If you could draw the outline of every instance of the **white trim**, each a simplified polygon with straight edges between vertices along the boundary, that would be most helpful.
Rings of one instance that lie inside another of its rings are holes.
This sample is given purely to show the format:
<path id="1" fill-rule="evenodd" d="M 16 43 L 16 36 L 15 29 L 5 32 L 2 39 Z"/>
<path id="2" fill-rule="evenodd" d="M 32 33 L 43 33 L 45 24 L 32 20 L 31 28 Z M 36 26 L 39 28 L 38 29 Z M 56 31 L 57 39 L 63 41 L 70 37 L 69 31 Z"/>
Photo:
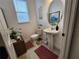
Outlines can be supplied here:
<path id="1" fill-rule="evenodd" d="M 14 51 L 13 44 L 10 46 L 9 44 L 11 39 L 10 38 L 10 37 L 7 26 L 6 25 L 6 24 L 3 13 L 2 14 L 2 9 L 0 9 L 0 32 L 2 36 L 4 43 L 5 46 L 8 52 L 10 59 L 17 59 L 16 56 L 15 49 Z"/>
<path id="2" fill-rule="evenodd" d="M 68 58 L 68 54 L 71 40 L 72 32 L 73 32 L 74 20 L 76 12 L 77 6 L 76 8 L 77 4 L 77 1 L 79 0 L 66 0 L 66 4 L 67 4 L 65 8 L 65 12 L 64 25 L 63 32 L 65 33 L 65 37 L 63 37 L 62 44 L 62 49 L 61 47 L 62 51 L 61 49 L 61 55 L 60 53 L 59 59 L 67 59 Z"/>

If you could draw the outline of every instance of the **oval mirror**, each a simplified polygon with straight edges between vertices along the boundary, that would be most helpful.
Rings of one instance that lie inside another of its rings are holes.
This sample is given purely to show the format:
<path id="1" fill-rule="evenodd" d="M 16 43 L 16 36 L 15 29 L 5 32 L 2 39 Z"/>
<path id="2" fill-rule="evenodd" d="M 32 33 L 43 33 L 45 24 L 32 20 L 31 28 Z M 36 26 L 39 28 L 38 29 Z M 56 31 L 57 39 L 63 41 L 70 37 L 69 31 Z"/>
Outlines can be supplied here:
<path id="1" fill-rule="evenodd" d="M 62 18 L 63 16 L 63 8 L 64 10 L 63 5 L 61 0 L 53 0 L 50 5 L 49 7 L 48 14 L 48 20 L 51 25 L 54 26 L 58 25 L 58 24 Z"/>

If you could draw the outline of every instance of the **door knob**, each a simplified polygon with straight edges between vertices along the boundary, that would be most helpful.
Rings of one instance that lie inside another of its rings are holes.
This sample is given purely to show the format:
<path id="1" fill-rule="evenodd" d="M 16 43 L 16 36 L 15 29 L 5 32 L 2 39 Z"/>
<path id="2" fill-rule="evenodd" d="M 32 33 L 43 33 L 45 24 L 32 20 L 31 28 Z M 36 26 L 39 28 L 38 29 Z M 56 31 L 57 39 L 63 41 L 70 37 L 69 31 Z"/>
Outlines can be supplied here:
<path id="1" fill-rule="evenodd" d="M 65 35 L 65 33 L 62 33 L 63 38 Z"/>

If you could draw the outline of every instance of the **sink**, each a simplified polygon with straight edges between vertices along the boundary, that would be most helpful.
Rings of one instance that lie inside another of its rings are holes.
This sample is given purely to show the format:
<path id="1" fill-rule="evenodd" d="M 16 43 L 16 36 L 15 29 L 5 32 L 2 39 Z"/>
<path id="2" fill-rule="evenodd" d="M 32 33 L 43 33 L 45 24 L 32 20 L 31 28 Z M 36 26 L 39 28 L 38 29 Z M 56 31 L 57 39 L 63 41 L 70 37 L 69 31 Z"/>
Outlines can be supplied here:
<path id="1" fill-rule="evenodd" d="M 57 32 L 56 29 L 48 28 L 44 29 L 43 31 L 50 34 L 55 34 L 59 33 L 59 29 Z"/>
<path id="2" fill-rule="evenodd" d="M 45 43 L 52 52 L 53 52 L 54 40 L 54 35 L 59 33 L 61 31 L 58 30 L 57 32 L 55 28 L 50 28 L 52 27 L 48 28 L 47 28 L 42 31 L 46 34 L 44 34 L 45 36 L 45 40 L 44 41 Z M 46 43 L 47 41 L 47 45 Z"/>

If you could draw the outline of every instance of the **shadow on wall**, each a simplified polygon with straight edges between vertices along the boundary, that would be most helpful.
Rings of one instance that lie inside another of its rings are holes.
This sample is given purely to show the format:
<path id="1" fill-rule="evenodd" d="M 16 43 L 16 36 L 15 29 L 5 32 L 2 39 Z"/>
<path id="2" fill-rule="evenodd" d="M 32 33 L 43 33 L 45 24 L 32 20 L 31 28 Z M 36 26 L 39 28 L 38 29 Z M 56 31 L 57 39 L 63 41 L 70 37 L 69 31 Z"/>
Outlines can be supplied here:
<path id="1" fill-rule="evenodd" d="M 1 32 L 0 35 L 0 47 L 2 46 L 6 46 L 5 45 L 2 39 Z"/>
<path id="2" fill-rule="evenodd" d="M 0 47 L 0 59 L 7 59 L 8 58 L 8 54 L 5 47 Z"/>
<path id="3" fill-rule="evenodd" d="M 4 59 L 8 58 L 8 53 L 5 47 L 5 45 L 2 39 L 1 33 L 0 35 L 0 59 Z"/>

